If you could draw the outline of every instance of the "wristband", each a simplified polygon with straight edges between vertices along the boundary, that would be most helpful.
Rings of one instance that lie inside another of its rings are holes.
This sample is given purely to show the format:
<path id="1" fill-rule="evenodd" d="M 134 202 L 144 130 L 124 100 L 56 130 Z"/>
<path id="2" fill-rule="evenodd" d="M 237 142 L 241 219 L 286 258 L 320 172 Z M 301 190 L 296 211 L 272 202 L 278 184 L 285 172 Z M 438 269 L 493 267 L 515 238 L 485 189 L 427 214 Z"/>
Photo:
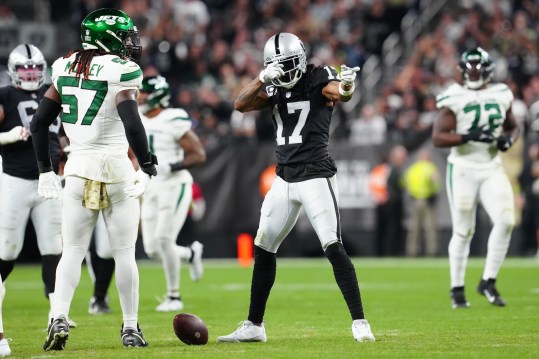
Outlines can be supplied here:
<path id="1" fill-rule="evenodd" d="M 39 161 L 39 160 L 37 161 L 38 169 L 39 173 L 44 173 L 48 172 L 53 171 L 53 167 L 51 161 L 49 160 L 47 164 L 47 161 Z"/>
<path id="2" fill-rule="evenodd" d="M 340 82 L 338 90 L 340 95 L 344 97 L 346 97 L 351 96 L 355 89 L 355 84 L 353 81 L 351 84 L 351 88 L 348 90 L 344 90 L 342 86 L 342 84 L 344 83 Z"/>
<path id="3" fill-rule="evenodd" d="M 173 163 L 169 165 L 172 173 L 173 172 L 174 172 L 182 170 L 186 168 L 183 162 L 184 161 L 180 161 L 180 162 Z"/>

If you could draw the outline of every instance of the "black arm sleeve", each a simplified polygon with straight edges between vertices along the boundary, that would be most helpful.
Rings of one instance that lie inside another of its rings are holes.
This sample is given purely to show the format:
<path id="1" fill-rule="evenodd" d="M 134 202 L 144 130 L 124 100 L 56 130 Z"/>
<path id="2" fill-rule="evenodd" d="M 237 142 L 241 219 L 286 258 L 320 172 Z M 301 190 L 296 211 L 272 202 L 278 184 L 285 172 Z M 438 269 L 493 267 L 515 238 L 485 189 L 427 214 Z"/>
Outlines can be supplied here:
<path id="1" fill-rule="evenodd" d="M 128 100 L 120 103 L 117 107 L 119 115 L 123 123 L 129 145 L 136 157 L 142 170 L 152 176 L 156 175 L 155 164 L 157 164 L 157 159 L 150 153 L 145 130 L 139 115 L 136 101 L 132 100 Z"/>
<path id="2" fill-rule="evenodd" d="M 53 171 L 49 150 L 49 127 L 54 121 L 60 112 L 61 110 L 61 105 L 57 102 L 46 97 L 40 102 L 40 103 L 36 112 L 33 116 L 30 127 L 33 145 L 36 156 L 39 172 L 41 173 Z"/>

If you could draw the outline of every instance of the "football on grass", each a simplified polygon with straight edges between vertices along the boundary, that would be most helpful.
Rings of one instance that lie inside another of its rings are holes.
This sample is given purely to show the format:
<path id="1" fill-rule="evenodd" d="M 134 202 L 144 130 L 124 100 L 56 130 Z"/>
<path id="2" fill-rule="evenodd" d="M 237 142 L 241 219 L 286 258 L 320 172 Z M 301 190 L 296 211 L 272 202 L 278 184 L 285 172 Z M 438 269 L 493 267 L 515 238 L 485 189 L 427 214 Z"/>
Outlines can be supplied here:
<path id="1" fill-rule="evenodd" d="M 176 336 L 183 342 L 188 345 L 205 345 L 208 341 L 208 330 L 205 324 L 202 319 L 195 315 L 186 313 L 176 314 L 173 321 L 173 325 Z"/>

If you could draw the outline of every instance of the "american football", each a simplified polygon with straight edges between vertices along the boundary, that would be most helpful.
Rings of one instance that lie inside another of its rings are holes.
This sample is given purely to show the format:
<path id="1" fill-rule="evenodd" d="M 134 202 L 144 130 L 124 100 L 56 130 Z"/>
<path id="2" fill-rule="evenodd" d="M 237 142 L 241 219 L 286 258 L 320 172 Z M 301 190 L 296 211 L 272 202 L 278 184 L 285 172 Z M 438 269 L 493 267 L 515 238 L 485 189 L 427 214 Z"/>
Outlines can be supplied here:
<path id="1" fill-rule="evenodd" d="M 177 337 L 184 343 L 188 345 L 202 345 L 207 344 L 208 340 L 208 330 L 205 324 L 202 319 L 197 316 L 193 314 L 183 313 L 175 315 L 173 322 L 174 331 Z"/>

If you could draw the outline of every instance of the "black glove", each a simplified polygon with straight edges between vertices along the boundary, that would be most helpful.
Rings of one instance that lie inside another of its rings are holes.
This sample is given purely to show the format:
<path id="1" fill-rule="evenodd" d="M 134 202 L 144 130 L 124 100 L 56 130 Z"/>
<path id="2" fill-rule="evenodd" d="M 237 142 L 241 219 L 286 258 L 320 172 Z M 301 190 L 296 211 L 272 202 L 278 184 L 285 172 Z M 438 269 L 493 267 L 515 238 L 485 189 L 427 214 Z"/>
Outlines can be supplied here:
<path id="1" fill-rule="evenodd" d="M 148 153 L 147 159 L 148 160 L 140 164 L 140 169 L 151 177 L 151 176 L 155 176 L 157 175 L 157 171 L 155 165 L 158 164 L 157 158 L 154 154 Z"/>
<path id="2" fill-rule="evenodd" d="M 463 143 L 465 143 L 471 141 L 487 143 L 492 143 L 495 139 L 494 137 L 491 129 L 485 129 L 486 125 L 482 126 L 472 130 L 466 134 L 461 135 L 461 136 Z"/>
<path id="3" fill-rule="evenodd" d="M 513 141 L 511 137 L 509 136 L 503 135 L 497 138 L 497 147 L 500 151 L 504 152 L 508 150 L 513 144 Z"/>

